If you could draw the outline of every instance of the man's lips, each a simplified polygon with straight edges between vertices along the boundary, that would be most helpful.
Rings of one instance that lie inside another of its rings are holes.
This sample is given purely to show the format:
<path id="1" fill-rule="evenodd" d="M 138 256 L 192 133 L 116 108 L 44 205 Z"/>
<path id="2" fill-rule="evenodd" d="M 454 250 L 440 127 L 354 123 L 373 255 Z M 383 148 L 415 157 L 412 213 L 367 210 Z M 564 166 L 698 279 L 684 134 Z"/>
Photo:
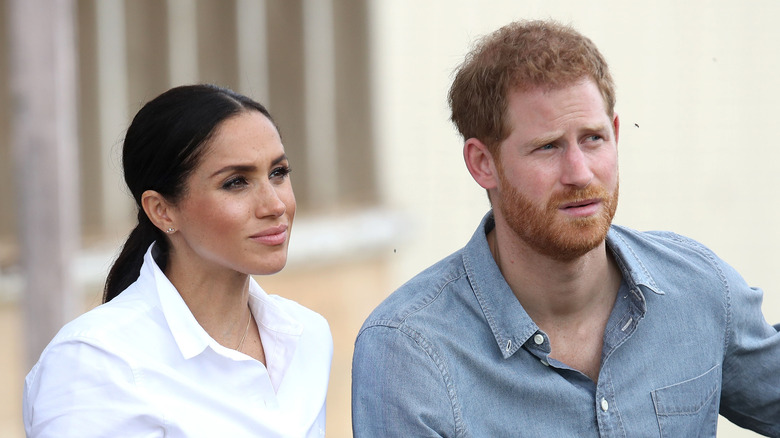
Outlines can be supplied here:
<path id="1" fill-rule="evenodd" d="M 602 202 L 602 200 L 598 198 L 589 199 L 563 203 L 558 209 L 568 214 L 580 217 L 588 216 L 594 214 L 599 208 Z"/>
<path id="2" fill-rule="evenodd" d="M 283 244 L 287 238 L 287 231 L 288 227 L 285 223 L 280 225 L 268 228 L 257 234 L 250 236 L 251 239 L 263 244 L 273 246 Z"/>

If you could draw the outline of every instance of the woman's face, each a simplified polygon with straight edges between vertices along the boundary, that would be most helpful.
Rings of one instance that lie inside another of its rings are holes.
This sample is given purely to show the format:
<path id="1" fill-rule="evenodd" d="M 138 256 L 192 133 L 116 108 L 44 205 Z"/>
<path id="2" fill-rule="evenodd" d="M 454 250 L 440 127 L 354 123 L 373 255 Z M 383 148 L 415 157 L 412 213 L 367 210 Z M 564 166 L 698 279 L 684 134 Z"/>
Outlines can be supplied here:
<path id="1" fill-rule="evenodd" d="M 282 269 L 286 263 L 288 242 L 296 206 L 289 175 L 290 169 L 278 132 L 272 123 L 260 112 L 252 110 L 240 113 L 222 122 L 206 145 L 206 149 L 200 163 L 188 178 L 184 195 L 173 208 L 177 232 L 171 236 L 171 257 L 179 258 L 175 263 L 206 272 L 225 268 L 244 274 L 272 274 Z"/>

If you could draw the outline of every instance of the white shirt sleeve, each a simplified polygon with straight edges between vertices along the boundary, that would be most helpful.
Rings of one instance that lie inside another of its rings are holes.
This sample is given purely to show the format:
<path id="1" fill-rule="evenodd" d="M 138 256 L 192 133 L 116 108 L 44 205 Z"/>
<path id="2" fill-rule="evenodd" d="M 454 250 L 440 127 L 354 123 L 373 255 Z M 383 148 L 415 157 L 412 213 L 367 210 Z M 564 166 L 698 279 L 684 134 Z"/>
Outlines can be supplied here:
<path id="1" fill-rule="evenodd" d="M 55 437 L 61 438 L 74 437 L 84 438 L 118 436 L 149 437 L 164 437 L 163 420 L 153 410 L 136 381 L 139 377 L 127 361 L 99 346 L 82 340 L 70 340 L 51 345 L 43 354 L 39 361 L 26 378 L 23 399 L 23 417 L 26 434 L 32 438 Z"/>

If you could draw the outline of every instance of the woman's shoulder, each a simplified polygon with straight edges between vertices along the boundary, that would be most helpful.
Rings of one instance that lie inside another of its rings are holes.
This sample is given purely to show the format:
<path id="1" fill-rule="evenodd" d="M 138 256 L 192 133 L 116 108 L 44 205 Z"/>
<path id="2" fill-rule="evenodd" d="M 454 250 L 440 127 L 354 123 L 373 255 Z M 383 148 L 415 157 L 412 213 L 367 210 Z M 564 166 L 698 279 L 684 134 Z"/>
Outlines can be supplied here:
<path id="1" fill-rule="evenodd" d="M 79 343 L 91 344 L 95 347 L 115 349 L 129 344 L 135 344 L 143 332 L 150 329 L 149 325 L 158 325 L 157 318 L 149 318 L 156 313 L 160 313 L 159 306 L 149 300 L 142 291 L 135 290 L 131 287 L 108 303 L 102 304 L 87 311 L 63 326 L 54 337 L 43 353 L 57 345 Z"/>
<path id="2" fill-rule="evenodd" d="M 148 416 L 141 393 L 135 389 L 139 378 L 138 364 L 143 362 L 149 342 L 156 338 L 149 336 L 149 319 L 142 317 L 149 308 L 127 300 L 115 299 L 86 312 L 64 326 L 43 351 L 39 359 L 26 376 L 23 395 L 23 416 L 27 432 L 45 430 L 79 430 L 87 434 L 87 430 L 113 427 L 112 422 L 105 419 L 140 412 Z M 94 435 L 105 436 L 102 432 Z"/>
<path id="3" fill-rule="evenodd" d="M 332 345 L 332 337 L 329 324 L 325 318 L 315 311 L 291 299 L 277 295 L 267 293 L 255 283 L 250 289 L 250 300 L 254 301 L 253 311 L 263 322 L 266 329 L 300 336 L 322 346 Z"/>
<path id="4" fill-rule="evenodd" d="M 276 311 L 280 311 L 292 318 L 303 326 L 328 327 L 328 322 L 321 314 L 291 299 L 273 294 L 265 294 L 259 298 L 267 305 L 270 305 L 276 308 Z"/>

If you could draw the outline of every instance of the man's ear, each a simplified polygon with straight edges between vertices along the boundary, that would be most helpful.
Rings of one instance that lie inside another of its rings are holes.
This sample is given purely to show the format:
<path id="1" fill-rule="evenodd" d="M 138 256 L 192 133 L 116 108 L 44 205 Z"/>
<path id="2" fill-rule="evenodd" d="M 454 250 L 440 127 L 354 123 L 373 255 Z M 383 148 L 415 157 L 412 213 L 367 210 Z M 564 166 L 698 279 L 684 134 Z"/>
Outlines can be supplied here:
<path id="1" fill-rule="evenodd" d="M 467 167 L 474 180 L 482 187 L 488 190 L 496 188 L 498 184 L 498 177 L 496 167 L 497 163 L 485 144 L 475 138 L 470 138 L 465 141 L 463 151 L 464 159 Z"/>
<path id="2" fill-rule="evenodd" d="M 165 232 L 171 229 L 176 230 L 172 205 L 161 194 L 153 190 L 146 190 L 141 197 L 141 205 L 147 216 L 156 227 Z"/>
<path id="3" fill-rule="evenodd" d="M 616 146 L 618 144 L 619 134 L 619 128 L 620 124 L 618 115 L 619 114 L 615 113 L 613 119 L 613 125 L 615 138 L 615 142 Z"/>

